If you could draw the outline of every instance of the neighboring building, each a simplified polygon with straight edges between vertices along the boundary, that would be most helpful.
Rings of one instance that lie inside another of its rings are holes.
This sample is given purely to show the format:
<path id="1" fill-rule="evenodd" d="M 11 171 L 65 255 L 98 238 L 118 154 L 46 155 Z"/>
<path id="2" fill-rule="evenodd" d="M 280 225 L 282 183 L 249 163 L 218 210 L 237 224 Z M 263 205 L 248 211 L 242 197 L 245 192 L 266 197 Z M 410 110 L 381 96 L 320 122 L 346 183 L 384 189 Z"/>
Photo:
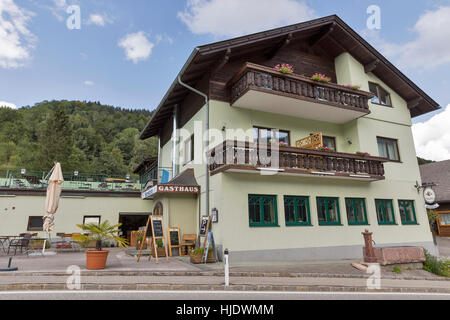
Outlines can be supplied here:
<path id="1" fill-rule="evenodd" d="M 98 175 L 87 175 L 79 173 L 65 174 L 62 193 L 58 210 L 55 216 L 55 228 L 52 233 L 52 237 L 59 233 L 69 234 L 82 231 L 75 225 L 90 222 L 98 223 L 107 220 L 112 223 L 123 223 L 122 230 L 124 236 L 128 236 L 130 232 L 144 226 L 153 207 L 152 201 L 146 202 L 141 201 L 140 196 L 141 184 L 123 177 L 117 177 Z M 48 183 L 45 179 L 46 173 L 15 170 L 0 170 L 0 236 L 16 236 L 22 233 L 37 233 L 42 237 L 46 236 L 42 229 L 45 211 L 46 188 Z"/>
<path id="2" fill-rule="evenodd" d="M 433 189 L 436 195 L 436 203 L 440 204 L 436 210 L 440 215 L 440 220 L 438 224 L 438 235 L 446 237 L 450 237 L 450 160 L 426 164 L 420 166 L 420 171 L 423 183 L 430 184 L 434 184 Z"/>
<path id="3" fill-rule="evenodd" d="M 211 225 L 216 244 L 230 250 L 233 259 L 310 259 L 361 258 L 363 239 L 361 233 L 366 229 L 372 230 L 377 246 L 423 246 L 431 252 L 435 250 L 422 197 L 413 186 L 420 178 L 411 128 L 411 118 L 439 109 L 439 105 L 388 61 L 337 16 L 324 18 L 198 47 L 193 52 L 179 74 L 182 82 L 205 94 L 208 101 L 175 79 L 153 116 L 141 134 L 141 139 L 159 136 L 158 179 L 142 193 L 142 199 L 153 199 L 155 211 L 163 214 L 166 226 L 180 227 L 182 233 L 198 233 L 200 217 L 218 211 L 218 221 Z M 265 165 L 259 155 L 266 147 L 253 143 L 273 134 L 272 145 L 279 145 L 279 166 Z M 294 74 L 282 74 L 273 67 L 284 63 L 294 66 Z M 321 83 L 310 80 L 315 72 L 331 77 L 331 83 Z M 161 185 L 161 168 L 172 168 L 166 171 L 177 178 Z M 203 149 L 203 136 L 208 125 L 211 130 L 209 147 Z M 250 130 L 250 135 L 227 136 L 234 129 Z M 361 85 L 360 91 L 343 86 L 348 84 Z M 331 148 L 334 152 L 318 150 L 319 145 Z M 207 150 L 210 167 L 202 159 Z M 223 164 L 217 161 L 226 159 L 227 151 L 231 161 Z M 372 157 L 358 152 L 369 152 Z M 247 143 L 239 145 L 236 140 Z"/>

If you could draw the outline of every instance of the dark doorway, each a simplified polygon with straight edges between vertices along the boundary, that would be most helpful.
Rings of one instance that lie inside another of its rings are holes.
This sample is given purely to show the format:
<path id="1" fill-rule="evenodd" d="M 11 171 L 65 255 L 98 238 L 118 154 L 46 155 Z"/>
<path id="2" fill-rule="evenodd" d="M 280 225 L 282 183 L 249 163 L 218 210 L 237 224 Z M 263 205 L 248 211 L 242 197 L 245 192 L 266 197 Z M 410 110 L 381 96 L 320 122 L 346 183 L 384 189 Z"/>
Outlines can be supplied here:
<path id="1" fill-rule="evenodd" d="M 128 214 L 119 214 L 119 223 L 122 223 L 122 226 L 120 228 L 122 232 L 122 236 L 126 238 L 127 238 L 129 242 L 131 239 L 131 232 L 139 230 L 140 227 L 145 227 L 150 213 L 140 214 L 126 213 Z"/>

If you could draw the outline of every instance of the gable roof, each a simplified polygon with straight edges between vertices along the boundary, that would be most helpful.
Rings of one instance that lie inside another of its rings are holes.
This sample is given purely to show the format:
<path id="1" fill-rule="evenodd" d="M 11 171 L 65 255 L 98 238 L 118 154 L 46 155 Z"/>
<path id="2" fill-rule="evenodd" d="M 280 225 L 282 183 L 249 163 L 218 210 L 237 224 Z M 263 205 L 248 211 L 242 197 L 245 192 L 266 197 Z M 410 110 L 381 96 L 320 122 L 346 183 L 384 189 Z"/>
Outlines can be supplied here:
<path id="1" fill-rule="evenodd" d="M 436 193 L 437 201 L 439 203 L 450 203 L 450 160 L 426 164 L 420 166 L 420 171 L 423 184 L 424 183 L 434 183 L 438 186 L 434 186 L 433 189 Z"/>
<path id="2" fill-rule="evenodd" d="M 203 78 L 205 74 L 223 61 L 227 61 L 243 54 L 260 50 L 270 50 L 276 48 L 288 38 L 292 41 L 299 39 L 308 39 L 324 48 L 329 54 L 335 57 L 344 52 L 348 52 L 369 70 L 403 98 L 408 104 L 412 118 L 439 109 L 439 105 L 366 41 L 336 15 L 326 17 L 266 31 L 200 46 L 196 47 L 191 54 L 157 108 L 154 114 L 140 135 L 142 140 L 159 134 L 160 129 L 172 115 L 174 105 L 181 103 L 190 92 L 185 88 L 177 83 L 177 79 L 179 75 L 182 81 L 193 87 Z"/>

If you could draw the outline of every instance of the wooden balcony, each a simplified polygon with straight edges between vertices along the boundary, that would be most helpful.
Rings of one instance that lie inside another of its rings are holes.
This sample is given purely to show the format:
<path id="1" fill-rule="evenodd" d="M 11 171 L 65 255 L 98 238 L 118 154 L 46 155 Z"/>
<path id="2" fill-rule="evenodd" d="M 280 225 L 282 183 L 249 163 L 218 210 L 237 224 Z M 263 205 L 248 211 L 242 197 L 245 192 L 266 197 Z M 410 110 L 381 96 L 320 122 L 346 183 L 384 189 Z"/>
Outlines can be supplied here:
<path id="1" fill-rule="evenodd" d="M 254 143 L 233 141 L 227 140 L 207 153 L 208 160 L 211 176 L 223 172 L 238 172 L 289 175 L 297 175 L 346 179 L 368 181 L 376 181 L 385 179 L 384 163 L 388 161 L 382 158 L 343 153 L 322 151 L 292 147 L 279 147 L 276 149 L 269 145 L 264 146 Z M 278 160 L 278 165 L 274 166 L 273 159 Z"/>
<path id="2" fill-rule="evenodd" d="M 370 113 L 368 101 L 373 97 L 372 93 L 353 89 L 330 83 L 320 83 L 303 76 L 295 74 L 283 74 L 271 68 L 250 63 L 246 63 L 243 68 L 228 82 L 229 98 L 231 106 L 236 107 L 281 114 L 303 118 L 342 124 Z"/>

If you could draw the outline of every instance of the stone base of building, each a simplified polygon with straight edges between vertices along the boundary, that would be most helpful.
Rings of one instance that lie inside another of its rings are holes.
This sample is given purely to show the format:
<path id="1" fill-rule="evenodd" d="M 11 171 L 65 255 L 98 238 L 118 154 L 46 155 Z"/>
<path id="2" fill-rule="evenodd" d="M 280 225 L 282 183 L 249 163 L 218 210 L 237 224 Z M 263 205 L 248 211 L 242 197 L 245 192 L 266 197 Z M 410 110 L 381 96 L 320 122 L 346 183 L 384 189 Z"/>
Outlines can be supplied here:
<path id="1" fill-rule="evenodd" d="M 362 261 L 363 257 L 362 245 L 356 245 L 354 246 L 343 246 L 321 247 L 300 248 L 286 249 L 264 250 L 235 251 L 230 248 L 230 261 L 238 262 L 241 261 L 297 261 L 304 260 L 302 261 L 333 260 L 355 260 Z M 438 255 L 437 249 L 434 243 L 432 242 L 412 243 L 397 243 L 378 245 L 378 248 L 399 247 L 422 247 L 428 251 L 431 255 Z"/>

